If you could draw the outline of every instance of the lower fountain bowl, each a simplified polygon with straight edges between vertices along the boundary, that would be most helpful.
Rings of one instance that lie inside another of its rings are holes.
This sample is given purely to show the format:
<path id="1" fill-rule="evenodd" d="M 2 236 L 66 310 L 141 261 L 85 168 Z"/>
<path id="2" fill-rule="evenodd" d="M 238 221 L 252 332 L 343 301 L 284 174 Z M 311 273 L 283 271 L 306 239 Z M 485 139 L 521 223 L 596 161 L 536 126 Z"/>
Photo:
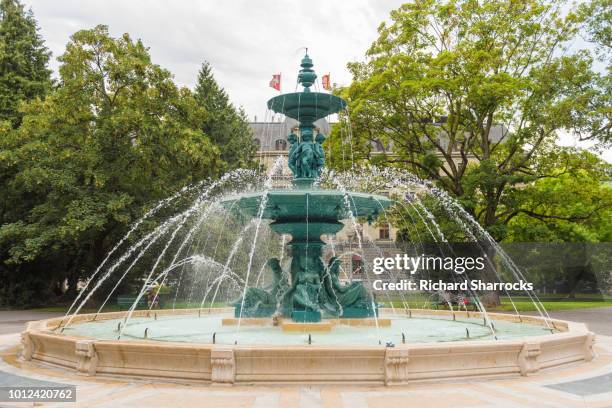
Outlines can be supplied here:
<path id="1" fill-rule="evenodd" d="M 374 194 L 321 189 L 272 190 L 268 192 L 248 193 L 225 198 L 221 203 L 226 207 L 242 213 L 250 217 L 256 217 L 261 214 L 262 218 L 276 220 L 283 222 L 294 221 L 305 223 L 307 219 L 313 223 L 323 219 L 327 222 L 347 219 L 352 216 L 359 217 L 371 217 L 375 218 L 386 210 L 393 202 L 387 197 Z M 260 207 L 264 196 L 267 196 L 265 208 L 261 211 Z"/>
<path id="2" fill-rule="evenodd" d="M 483 316 L 479 313 L 424 310 L 396 313 L 390 309 L 379 309 L 379 319 L 348 319 L 324 320 L 316 325 L 332 325 L 328 331 L 309 331 L 308 323 L 302 323 L 299 330 L 282 330 L 282 323 L 272 319 L 243 319 L 239 329 L 232 308 L 210 309 L 135 311 L 120 341 L 116 339 L 117 322 L 125 317 L 125 312 L 78 315 L 63 333 L 58 329 L 63 322 L 61 318 L 30 322 L 22 335 L 22 358 L 63 367 L 88 375 L 117 375 L 219 383 L 254 383 L 263 382 L 286 383 L 333 382 L 401 384 L 419 380 L 481 376 L 529 375 L 545 369 L 593 359 L 594 336 L 584 324 L 557 320 L 545 320 L 537 317 L 490 313 L 499 338 L 495 341 L 482 323 Z M 508 327 L 523 327 L 523 331 L 507 331 Z M 470 340 L 466 338 L 465 328 L 471 333 Z"/>

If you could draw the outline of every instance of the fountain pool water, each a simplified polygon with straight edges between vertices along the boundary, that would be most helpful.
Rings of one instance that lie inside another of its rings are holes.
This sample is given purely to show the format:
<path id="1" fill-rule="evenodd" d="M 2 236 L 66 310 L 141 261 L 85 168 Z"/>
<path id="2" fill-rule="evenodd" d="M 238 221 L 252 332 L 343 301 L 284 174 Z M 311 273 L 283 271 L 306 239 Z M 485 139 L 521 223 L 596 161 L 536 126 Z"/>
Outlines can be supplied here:
<path id="1" fill-rule="evenodd" d="M 216 344 L 232 345 L 236 342 L 242 345 L 303 345 L 308 343 L 310 334 L 312 344 L 323 345 L 377 345 L 380 339 L 386 344 L 447 342 L 473 340 L 493 340 L 494 338 L 489 328 L 483 324 L 483 319 L 475 317 L 458 319 L 454 321 L 448 316 L 426 316 L 410 318 L 406 316 L 389 314 L 387 318 L 380 318 L 378 331 L 373 325 L 356 326 L 343 323 L 339 320 L 330 332 L 318 332 L 316 328 L 309 334 L 307 328 L 298 332 L 283 331 L 281 327 L 273 325 L 272 321 L 261 321 L 256 325 L 244 324 L 237 336 L 235 325 L 224 325 L 224 321 L 231 322 L 233 315 L 229 312 L 210 315 L 194 315 L 160 316 L 155 320 L 151 317 L 140 317 L 132 319 L 130 325 L 123 332 L 122 340 L 143 340 L 147 329 L 147 339 L 162 342 L 178 342 L 210 344 L 214 334 Z M 122 318 L 81 323 L 72 327 L 68 333 L 72 335 L 105 340 L 114 340 L 117 333 L 116 329 Z M 500 340 L 550 334 L 550 330 L 540 325 L 499 320 L 495 322 L 496 336 Z"/>
<path id="2" fill-rule="evenodd" d="M 441 254 L 454 254 L 435 217 L 415 191 L 433 200 L 479 249 L 496 257 L 487 259 L 488 282 L 523 281 L 522 273 L 484 229 L 454 200 L 430 183 L 399 169 L 357 168 L 338 174 L 325 170 L 324 136 L 313 125 L 319 119 L 346 109 L 346 102 L 335 96 L 309 90 L 317 78 L 308 55 L 303 57 L 299 79 L 305 90 L 277 96 L 268 101 L 268 109 L 299 121 L 299 132 L 286 136 L 290 144 L 288 164 L 293 173 L 292 188 L 275 188 L 272 180 L 284 162 L 279 158 L 265 179 L 258 171 L 240 170 L 226 174 L 219 180 L 189 187 L 159 203 L 134 224 L 84 284 L 65 317 L 30 323 L 22 335 L 23 357 L 71 368 L 90 375 L 111 374 L 204 380 L 218 383 L 335 381 L 401 383 L 420 379 L 520 373 L 526 375 L 544 368 L 592 359 L 593 336 L 584 325 L 550 319 L 532 291 L 525 293 L 541 316 L 524 316 L 511 300 L 514 314 L 488 313 L 478 290 L 465 293 L 477 310 L 458 309 L 446 296 L 448 310 L 433 310 L 424 306 L 438 304 L 432 297 L 448 294 L 423 291 L 413 293 L 375 293 L 372 257 L 384 256 L 388 248 L 379 247 L 359 229 L 361 223 L 394 216 L 415 234 L 410 238 L 422 250 L 422 239 L 415 224 L 420 223 Z M 125 312 L 103 312 L 119 294 L 129 290 L 131 307 Z M 361 262 L 361 279 L 352 279 L 344 260 L 353 255 Z M 352 231 L 356 244 L 341 248 L 334 235 L 344 229 Z M 452 270 L 445 276 L 455 283 L 475 278 Z M 385 270 L 385 278 L 393 282 L 407 277 L 399 271 Z M 82 314 L 83 308 L 93 303 L 100 305 L 96 313 Z M 141 281 L 136 290 L 128 284 Z M 163 311 L 153 307 L 163 301 Z"/>

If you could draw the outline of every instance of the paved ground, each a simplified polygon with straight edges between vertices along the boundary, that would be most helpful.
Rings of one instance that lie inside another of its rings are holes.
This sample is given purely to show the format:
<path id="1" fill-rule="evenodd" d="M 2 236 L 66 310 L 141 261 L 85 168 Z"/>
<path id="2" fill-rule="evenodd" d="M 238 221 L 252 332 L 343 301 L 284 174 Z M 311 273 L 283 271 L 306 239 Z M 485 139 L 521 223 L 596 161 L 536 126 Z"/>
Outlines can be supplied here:
<path id="1" fill-rule="evenodd" d="M 102 377 L 90 378 L 79 376 L 74 373 L 33 363 L 21 363 L 16 358 L 20 333 L 28 321 L 54 317 L 61 314 L 26 311 L 0 311 L 0 386 L 39 386 L 51 383 L 58 385 L 77 385 L 77 403 L 15 404 L 0 402 L 0 407 L 25 406 L 122 408 L 127 407 L 248 407 L 271 408 L 279 407 L 328 408 L 372 408 L 414 406 L 421 408 L 437 408 L 451 406 L 473 407 L 602 408 L 612 408 L 612 338 L 606 335 L 612 335 L 612 307 L 569 311 L 552 312 L 551 317 L 585 322 L 598 334 L 596 348 L 597 358 L 592 362 L 561 369 L 543 371 L 532 377 L 515 377 L 491 380 L 473 380 L 415 384 L 399 387 L 336 385 L 286 386 L 237 386 L 231 387 L 168 383 L 160 381 L 144 381 Z"/>
<path id="2" fill-rule="evenodd" d="M 27 322 L 34 320 L 41 320 L 61 316 L 62 314 L 58 313 L 31 311 L 0 311 L 0 335 L 4 334 L 17 333 L 23 331 Z"/>
<path id="3" fill-rule="evenodd" d="M 552 312 L 548 312 L 552 318 L 557 318 L 562 320 L 566 320 L 586 323 L 592 332 L 609 336 L 612 336 L 612 307 L 604 307 L 606 308 L 584 309 Z"/>
<path id="4" fill-rule="evenodd" d="M 482 408 L 486 407 L 513 408 L 533 407 L 542 408 L 612 408 L 612 337 L 598 336 L 596 348 L 597 357 L 591 362 L 580 364 L 561 369 L 544 370 L 530 377 L 509 377 L 498 379 L 485 379 L 448 382 L 417 383 L 406 386 L 321 385 L 253 386 L 213 386 L 201 384 L 186 384 L 104 377 L 83 377 L 70 372 L 30 362 L 19 362 L 16 357 L 19 334 L 0 336 L 0 385 L 39 385 L 43 382 L 77 386 L 76 403 L 17 404 L 0 402 L 0 407 L 39 406 L 48 407 L 118 408 L 147 407 L 204 407 L 208 408 L 225 407 L 283 408 L 288 407 L 313 408 L 356 408 L 411 407 L 426 408 L 459 407 Z"/>

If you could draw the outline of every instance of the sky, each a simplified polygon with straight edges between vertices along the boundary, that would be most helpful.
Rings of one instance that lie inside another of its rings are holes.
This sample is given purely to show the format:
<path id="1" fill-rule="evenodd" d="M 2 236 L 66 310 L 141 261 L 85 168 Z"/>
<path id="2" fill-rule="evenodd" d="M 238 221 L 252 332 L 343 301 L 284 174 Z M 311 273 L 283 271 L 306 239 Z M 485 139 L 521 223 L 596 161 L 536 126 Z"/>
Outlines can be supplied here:
<path id="1" fill-rule="evenodd" d="M 103 1 L 85 0 L 24 0 L 25 7 L 31 7 L 47 46 L 53 53 L 52 69 L 57 72 L 58 63 L 56 58 L 62 54 L 71 34 L 81 29 L 92 28 L 99 24 L 107 25 L 112 36 L 118 36 L 126 32 L 134 39 L 139 38 L 149 47 L 153 62 L 172 72 L 178 85 L 193 87 L 202 61 L 210 61 L 215 76 L 220 85 L 225 88 L 234 104 L 243 107 L 252 120 L 256 114 L 262 121 L 266 111 L 266 101 L 279 93 L 268 86 L 273 74 L 282 73 L 282 91 L 294 91 L 300 61 L 307 46 L 319 77 L 327 73 L 331 73 L 331 81 L 341 85 L 350 84 L 351 77 L 346 67 L 347 62 L 361 59 L 369 46 L 376 38 L 378 25 L 389 16 L 389 12 L 402 4 L 403 0 L 305 0 L 231 0 L 217 1 L 107 0 Z"/>
<path id="2" fill-rule="evenodd" d="M 107 25 L 112 36 L 118 36 L 128 32 L 133 39 L 141 39 L 150 50 L 153 62 L 172 72 L 177 84 L 193 88 L 202 62 L 207 61 L 211 63 L 216 80 L 226 90 L 234 104 L 244 108 L 250 120 L 271 119 L 266 114 L 266 101 L 279 93 L 268 86 L 273 74 L 282 73 L 282 92 L 293 92 L 296 88 L 296 80 L 300 61 L 307 46 L 318 76 L 330 73 L 332 82 L 342 86 L 350 84 L 351 76 L 346 67 L 347 62 L 363 60 L 365 52 L 377 37 L 377 27 L 384 21 L 389 21 L 389 12 L 399 7 L 405 0 L 174 0 L 22 0 L 34 13 L 47 46 L 53 54 L 51 68 L 57 73 L 58 65 L 57 58 L 63 53 L 71 35 L 78 30 L 92 28 L 99 24 Z M 588 147 L 588 143 L 577 143 L 571 135 L 562 135 L 561 144 Z M 601 154 L 607 161 L 612 162 L 612 149 Z"/>

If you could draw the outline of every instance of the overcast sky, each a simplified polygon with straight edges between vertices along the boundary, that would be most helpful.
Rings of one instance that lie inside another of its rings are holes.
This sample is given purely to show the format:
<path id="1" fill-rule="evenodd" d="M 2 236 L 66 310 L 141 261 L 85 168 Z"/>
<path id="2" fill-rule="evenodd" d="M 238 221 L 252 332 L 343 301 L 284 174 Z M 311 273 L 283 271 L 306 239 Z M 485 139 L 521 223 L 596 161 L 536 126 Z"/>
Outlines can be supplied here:
<path id="1" fill-rule="evenodd" d="M 101 0 L 24 0 L 25 4 L 32 8 L 47 45 L 53 53 L 53 70 L 57 71 L 57 57 L 63 53 L 70 35 L 81 29 L 92 28 L 99 24 L 108 25 L 111 35 L 117 36 L 127 32 L 135 39 L 139 37 L 150 50 L 153 61 L 173 73 L 178 84 L 193 87 L 201 63 L 206 60 L 212 64 L 217 80 L 228 92 L 232 101 L 238 106 L 243 106 L 251 119 L 256 114 L 261 121 L 266 110 L 266 100 L 279 93 L 268 87 L 272 74 L 282 73 L 282 91 L 294 91 L 303 47 L 308 47 L 319 77 L 325 73 L 331 73 L 332 82 L 348 84 L 351 78 L 346 68 L 346 63 L 363 57 L 365 51 L 376 37 L 378 25 L 389 16 L 389 12 L 402 4 L 402 0 L 348 0 L 344 1 L 316 0 L 302 1 L 256 0 L 193 1 L 145 0 Z"/>
<path id="2" fill-rule="evenodd" d="M 56 73 L 58 65 L 56 58 L 62 54 L 71 34 L 79 30 L 92 28 L 99 24 L 107 25 L 112 36 L 119 36 L 127 31 L 133 39 L 139 38 L 149 47 L 153 62 L 172 72 L 177 83 L 192 88 L 202 61 L 208 61 L 212 64 L 215 76 L 220 85 L 225 88 L 234 104 L 243 107 L 252 121 L 255 115 L 261 121 L 265 118 L 267 100 L 279 93 L 267 86 L 273 74 L 282 72 L 282 92 L 294 91 L 300 60 L 307 46 L 319 77 L 326 73 L 331 73 L 331 81 L 340 85 L 349 85 L 351 77 L 346 67 L 347 62 L 363 59 L 364 53 L 377 36 L 377 28 L 381 22 L 389 20 L 389 12 L 403 4 L 403 0 L 189 0 L 21 0 L 34 12 L 47 46 L 53 52 L 52 67 Z M 562 144 L 575 145 L 573 137 L 565 136 Z M 612 149 L 603 154 L 607 161 L 612 161 Z"/>

